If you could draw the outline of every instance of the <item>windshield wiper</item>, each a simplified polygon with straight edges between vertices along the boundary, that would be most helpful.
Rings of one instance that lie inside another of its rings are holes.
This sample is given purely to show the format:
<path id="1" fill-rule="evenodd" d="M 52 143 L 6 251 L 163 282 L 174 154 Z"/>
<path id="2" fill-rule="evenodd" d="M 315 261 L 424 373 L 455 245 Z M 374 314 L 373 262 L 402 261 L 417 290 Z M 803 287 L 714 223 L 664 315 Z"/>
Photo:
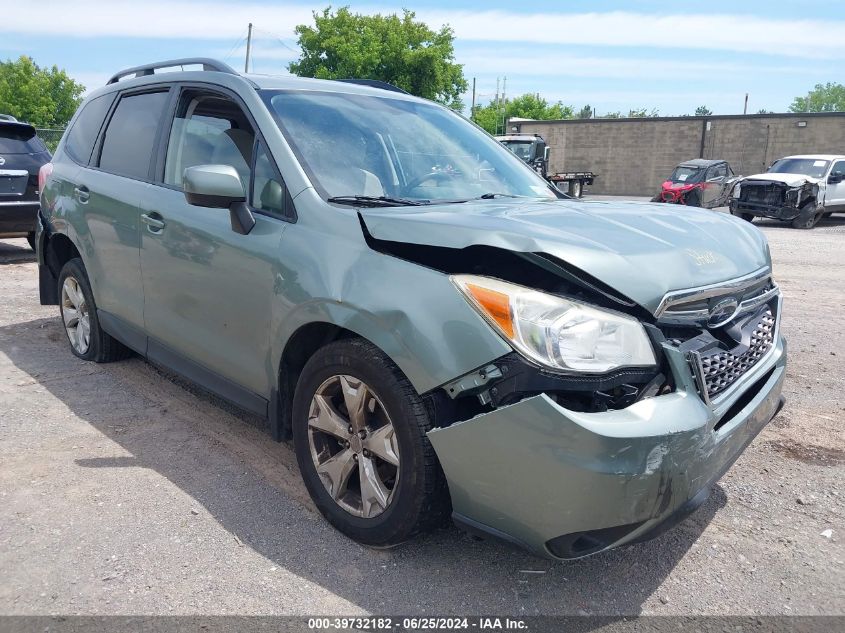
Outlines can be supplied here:
<path id="1" fill-rule="evenodd" d="M 328 202 L 355 206 L 372 207 L 413 206 L 417 206 L 431 204 L 429 200 L 413 200 L 402 198 L 396 198 L 383 196 L 348 195 L 350 196 L 337 196 L 328 198 Z"/>

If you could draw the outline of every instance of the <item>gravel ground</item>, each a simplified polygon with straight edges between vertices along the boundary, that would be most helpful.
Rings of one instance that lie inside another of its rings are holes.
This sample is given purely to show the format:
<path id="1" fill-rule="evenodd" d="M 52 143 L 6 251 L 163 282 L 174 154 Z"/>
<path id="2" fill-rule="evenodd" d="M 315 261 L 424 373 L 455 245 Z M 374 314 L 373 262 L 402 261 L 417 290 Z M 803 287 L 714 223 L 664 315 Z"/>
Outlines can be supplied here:
<path id="1" fill-rule="evenodd" d="M 795 231 L 770 223 L 760 225 L 770 239 L 777 277 L 786 297 L 783 331 L 789 340 L 790 359 L 784 411 L 758 437 L 716 487 L 709 501 L 687 521 L 654 541 L 564 564 L 541 560 L 494 542 L 474 540 L 451 527 L 391 550 L 374 551 L 355 544 L 333 530 L 314 510 L 301 483 L 290 446 L 272 442 L 261 421 L 224 405 L 137 358 L 110 365 L 87 364 L 71 356 L 55 308 L 38 305 L 36 264 L 23 240 L 0 240 L 0 429 L 0 614 L 505 614 L 509 615 L 604 614 L 845 614 L 845 486 L 844 412 L 845 334 L 836 324 L 845 308 L 845 217 L 840 215 L 809 231 Z"/>

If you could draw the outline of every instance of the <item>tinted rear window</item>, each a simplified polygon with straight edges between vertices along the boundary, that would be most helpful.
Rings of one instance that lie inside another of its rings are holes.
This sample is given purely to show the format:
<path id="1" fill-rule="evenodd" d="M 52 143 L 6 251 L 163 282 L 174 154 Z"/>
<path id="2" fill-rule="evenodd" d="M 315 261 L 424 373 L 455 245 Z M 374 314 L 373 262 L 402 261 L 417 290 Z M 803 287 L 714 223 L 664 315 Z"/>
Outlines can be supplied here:
<path id="1" fill-rule="evenodd" d="M 38 153 L 46 151 L 46 147 L 41 139 L 37 136 L 33 127 L 26 125 L 4 125 L 0 124 L 0 153 L 5 154 L 25 154 Z"/>
<path id="2" fill-rule="evenodd" d="M 87 165 L 90 159 L 95 141 L 103 122 L 112 103 L 115 95 L 112 93 L 95 98 L 86 103 L 67 135 L 65 148 L 69 155 L 76 161 Z"/>
<path id="3" fill-rule="evenodd" d="M 148 178 L 149 167 L 157 130 L 168 96 L 168 92 L 155 92 L 123 97 L 118 104 L 105 132 L 99 164 L 101 169 L 114 173 L 144 180 Z"/>

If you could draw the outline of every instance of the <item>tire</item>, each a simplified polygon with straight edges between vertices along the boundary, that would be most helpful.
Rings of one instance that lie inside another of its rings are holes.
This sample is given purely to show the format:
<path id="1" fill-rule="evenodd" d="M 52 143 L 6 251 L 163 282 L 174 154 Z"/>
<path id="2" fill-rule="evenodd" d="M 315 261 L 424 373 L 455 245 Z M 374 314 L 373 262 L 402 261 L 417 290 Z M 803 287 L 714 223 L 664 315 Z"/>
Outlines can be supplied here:
<path id="1" fill-rule="evenodd" d="M 792 222 L 792 226 L 793 228 L 806 230 L 814 228 L 824 213 L 816 211 L 815 205 L 815 201 L 809 201 L 802 206 L 798 215 Z"/>
<path id="2" fill-rule="evenodd" d="M 576 198 L 581 198 L 583 194 L 583 186 L 581 181 L 571 181 L 569 189 L 571 195 Z"/>
<path id="3" fill-rule="evenodd" d="M 100 326 L 89 280 L 81 258 L 74 258 L 66 263 L 61 270 L 58 281 L 58 292 L 60 312 L 65 330 L 72 353 L 82 359 L 101 363 L 121 360 L 131 355 L 131 351 L 105 332 Z"/>
<path id="4" fill-rule="evenodd" d="M 833 212 L 824 212 L 822 216 L 823 219 L 825 219 L 829 218 L 833 216 Z"/>
<path id="5" fill-rule="evenodd" d="M 748 222 L 753 222 L 755 216 L 750 213 L 746 213 L 738 212 L 734 210 L 731 210 L 731 214 L 736 217 L 738 217 Z"/>
<path id="6" fill-rule="evenodd" d="M 294 396 L 292 427 L 295 453 L 304 482 L 317 508 L 336 529 L 362 544 L 381 547 L 393 546 L 441 524 L 449 514 L 450 504 L 444 475 L 426 433 L 433 427 L 423 401 L 396 365 L 374 345 L 361 339 L 347 339 L 331 343 L 317 351 L 306 364 L 299 378 Z M 382 503 L 365 503 L 361 489 L 374 490 L 373 473 L 382 484 Z M 353 423 L 365 430 L 365 438 L 348 432 Z M 392 424 L 392 441 L 385 440 L 384 429 Z M 347 415 L 350 408 L 361 411 L 361 417 Z M 381 456 L 396 457 L 395 466 Z M 319 405 L 315 397 L 322 398 L 323 406 Z"/>
<path id="7" fill-rule="evenodd" d="M 698 189 L 693 189 L 684 196 L 684 204 L 687 206 L 697 207 L 701 207 L 701 191 Z"/>
<path id="8" fill-rule="evenodd" d="M 31 249 L 34 251 L 36 250 L 35 237 L 35 232 L 31 232 L 27 234 L 26 239 Z"/>

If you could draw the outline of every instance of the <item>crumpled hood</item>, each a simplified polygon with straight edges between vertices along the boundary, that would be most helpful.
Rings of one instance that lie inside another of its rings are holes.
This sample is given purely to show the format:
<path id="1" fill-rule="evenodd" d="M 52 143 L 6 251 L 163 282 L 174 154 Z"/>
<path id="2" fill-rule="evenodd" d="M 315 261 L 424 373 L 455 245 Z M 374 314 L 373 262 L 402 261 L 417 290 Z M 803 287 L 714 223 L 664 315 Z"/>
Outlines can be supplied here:
<path id="1" fill-rule="evenodd" d="M 815 183 L 819 183 L 821 179 L 811 177 L 803 174 L 783 173 L 763 173 L 747 176 L 744 180 L 760 180 L 778 182 L 783 183 L 790 187 L 798 187 L 806 182 Z"/>
<path id="2" fill-rule="evenodd" d="M 747 222 L 719 212 L 654 203 L 568 200 L 532 201 L 508 199 L 415 207 L 368 208 L 359 210 L 370 235 L 379 240 L 455 248 L 484 245 L 520 252 L 544 253 L 560 259 L 600 280 L 653 313 L 666 292 L 726 281 L 771 265 L 767 242 L 761 232 Z"/>

